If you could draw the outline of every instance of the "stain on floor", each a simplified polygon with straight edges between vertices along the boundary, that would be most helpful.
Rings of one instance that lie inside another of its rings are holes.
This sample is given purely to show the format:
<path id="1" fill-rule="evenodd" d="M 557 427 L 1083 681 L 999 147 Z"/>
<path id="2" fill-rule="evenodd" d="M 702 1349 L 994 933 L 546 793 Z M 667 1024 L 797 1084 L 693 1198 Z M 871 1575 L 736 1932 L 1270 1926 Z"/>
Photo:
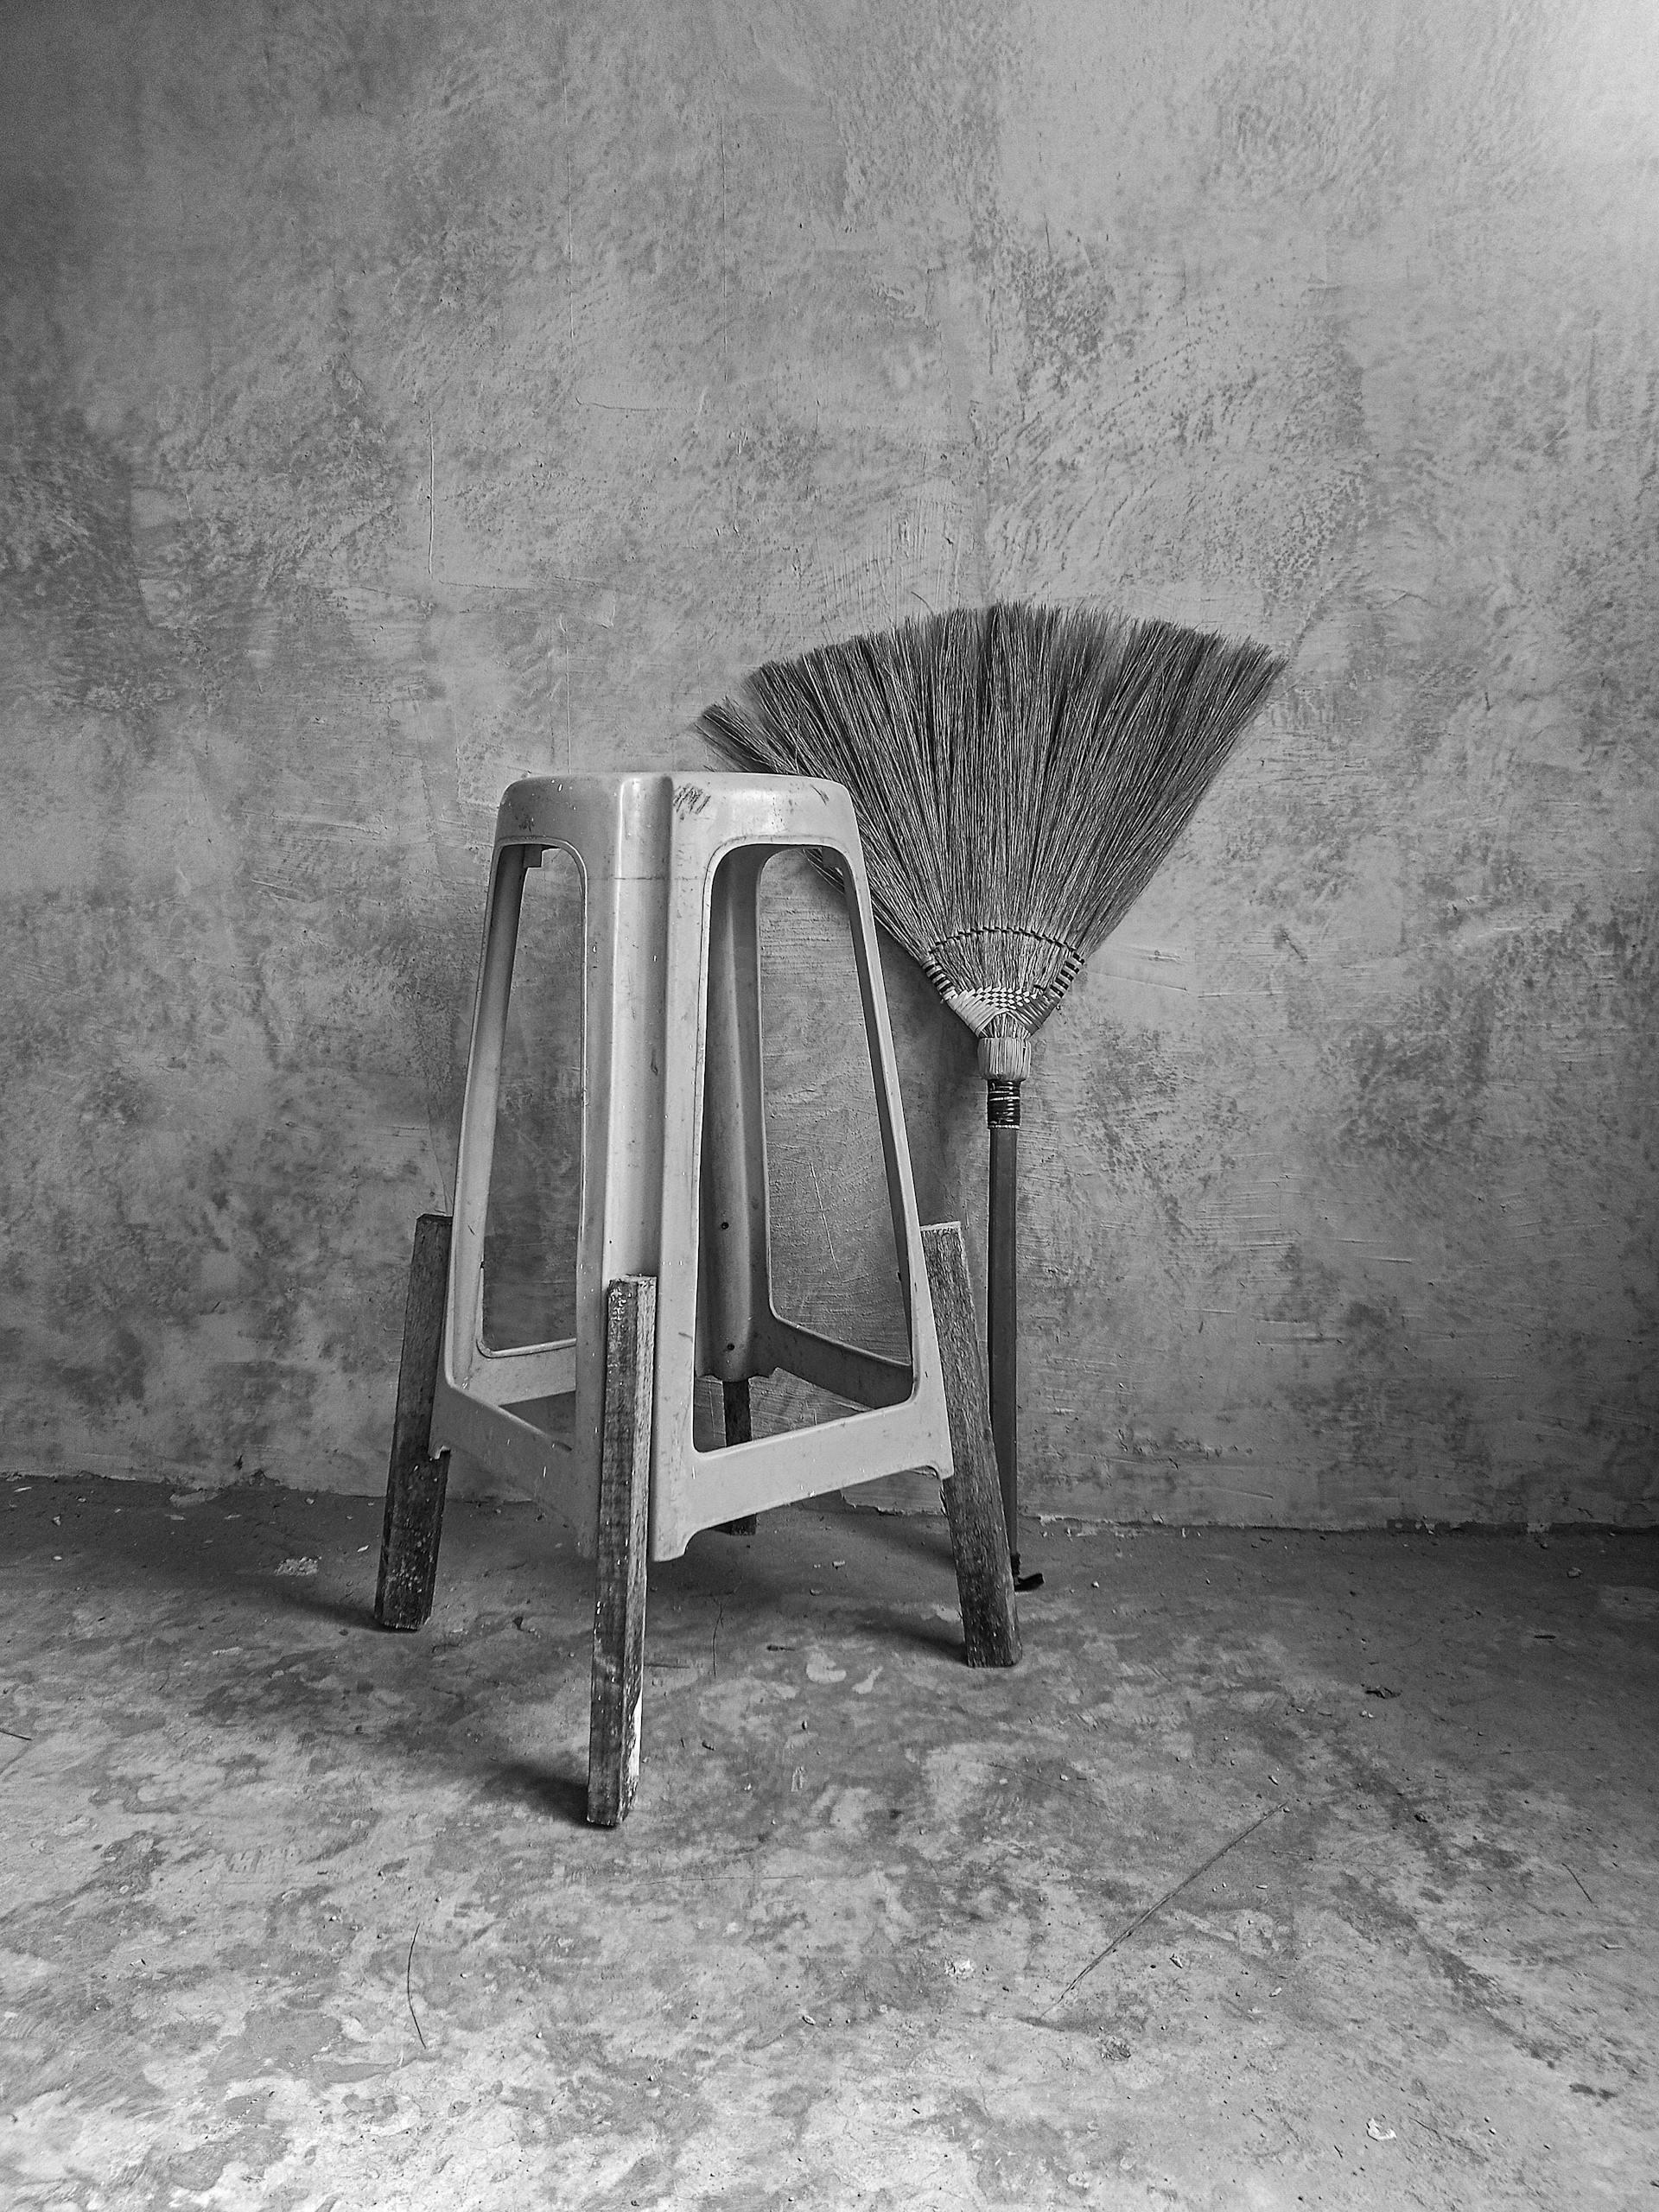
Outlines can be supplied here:
<path id="1" fill-rule="evenodd" d="M 527 1506 L 451 1505 L 433 1622 L 412 1637 L 372 1627 L 379 1503 L 256 1485 L 210 1494 L 86 1479 L 8 1482 L 0 1496 L 0 2196 L 20 2208 L 671 2207 L 1455 2207 L 1659 2204 L 1659 1903 L 1654 1756 L 1659 1683 L 1659 1537 L 1348 1535 L 1046 1529 L 1027 1546 L 1047 1579 L 1022 1605 L 1026 1661 L 1011 1675 L 965 1669 L 944 1522 L 809 1506 L 765 1516 L 751 1540 L 709 1535 L 652 1576 L 643 1783 L 632 1820 L 613 1834 L 583 1824 L 591 1588 L 556 1526 Z"/>

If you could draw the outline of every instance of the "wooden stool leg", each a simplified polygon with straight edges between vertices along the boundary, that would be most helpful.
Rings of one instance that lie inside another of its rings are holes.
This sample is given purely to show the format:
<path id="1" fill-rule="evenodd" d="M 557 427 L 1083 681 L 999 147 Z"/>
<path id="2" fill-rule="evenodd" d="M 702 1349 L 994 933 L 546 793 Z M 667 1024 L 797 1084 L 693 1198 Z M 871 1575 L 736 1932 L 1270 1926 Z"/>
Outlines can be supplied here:
<path id="1" fill-rule="evenodd" d="M 721 1382 L 725 1443 L 728 1446 L 752 1441 L 752 1414 L 749 1384 L 747 1379 L 733 1382 Z M 757 1516 L 751 1514 L 718 1525 L 720 1532 L 737 1535 L 753 1535 L 757 1529 Z"/>
<path id="2" fill-rule="evenodd" d="M 921 1236 L 940 1347 L 955 1475 L 943 1484 L 959 1590 L 967 1662 L 974 1666 L 1012 1667 L 1021 1656 L 1019 1629 L 983 1363 L 960 1223 L 923 1227 Z"/>
<path id="3" fill-rule="evenodd" d="M 649 1277 L 626 1277 L 608 1286 L 597 1554 L 597 1592 L 592 1658 L 590 1738 L 587 1818 L 590 1824 L 615 1827 L 626 1815 L 636 1796 L 639 1764 L 657 1283 Z"/>
<path id="4" fill-rule="evenodd" d="M 428 1620 L 433 1602 L 448 1461 L 448 1452 L 434 1459 L 428 1456 L 437 1370 L 442 1351 L 451 1236 L 451 1217 L 428 1213 L 417 1221 L 409 1279 L 374 1617 L 380 1627 L 414 1630 Z"/>

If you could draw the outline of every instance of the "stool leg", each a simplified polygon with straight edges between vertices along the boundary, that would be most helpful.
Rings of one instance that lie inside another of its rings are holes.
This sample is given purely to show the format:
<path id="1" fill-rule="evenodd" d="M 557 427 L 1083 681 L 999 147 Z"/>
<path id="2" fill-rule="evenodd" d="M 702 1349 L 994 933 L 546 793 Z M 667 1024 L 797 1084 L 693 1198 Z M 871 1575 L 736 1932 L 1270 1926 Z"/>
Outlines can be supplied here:
<path id="1" fill-rule="evenodd" d="M 752 1441 L 752 1419 L 749 1384 L 747 1379 L 721 1382 L 725 1442 L 728 1446 Z M 757 1529 L 757 1516 L 751 1514 L 719 1525 L 720 1532 L 738 1535 L 753 1535 Z"/>
<path id="2" fill-rule="evenodd" d="M 626 1815 L 634 1799 L 639 1768 L 649 1490 L 652 1420 L 656 1284 L 651 1277 L 625 1277 L 608 1286 L 597 1554 L 597 1588 L 591 1677 L 591 1713 L 587 1820 L 592 1824 L 615 1827 Z"/>
<path id="3" fill-rule="evenodd" d="M 987 1389 L 961 1225 L 954 1222 L 921 1229 L 921 1237 L 940 1349 L 955 1475 L 943 1484 L 959 1590 L 968 1664 L 1011 1668 L 1020 1656 L 1020 1641 L 995 1448 L 987 1406 Z"/>
<path id="4" fill-rule="evenodd" d="M 442 1350 L 452 1227 L 450 1216 L 428 1214 L 417 1221 L 409 1279 L 374 1617 L 378 1626 L 412 1630 L 426 1623 L 432 1607 L 448 1463 L 447 1452 L 435 1459 L 428 1456 L 436 1376 Z"/>

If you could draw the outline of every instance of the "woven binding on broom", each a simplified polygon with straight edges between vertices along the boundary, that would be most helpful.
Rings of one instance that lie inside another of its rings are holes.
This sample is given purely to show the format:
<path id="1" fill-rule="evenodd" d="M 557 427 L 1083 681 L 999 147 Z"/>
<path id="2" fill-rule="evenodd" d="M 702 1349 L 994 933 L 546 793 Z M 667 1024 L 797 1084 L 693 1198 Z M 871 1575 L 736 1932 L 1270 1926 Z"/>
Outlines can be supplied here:
<path id="1" fill-rule="evenodd" d="M 939 995 L 976 1037 L 1031 1038 L 1058 1003 L 1081 964 L 1084 955 L 1076 948 L 1031 931 L 988 929 L 960 932 L 930 947 L 922 964 Z"/>
<path id="2" fill-rule="evenodd" d="M 1134 621 L 1105 608 L 1054 609 L 999 603 L 920 620 L 760 668 L 737 698 L 708 709 L 701 727 L 741 766 L 842 782 L 852 796 L 878 918 L 981 1041 L 982 1073 L 1019 1077 L 1029 1070 L 1029 1040 L 1058 1005 L 1084 961 L 1120 920 L 1162 861 L 1284 664 L 1267 649 L 1158 620 Z"/>

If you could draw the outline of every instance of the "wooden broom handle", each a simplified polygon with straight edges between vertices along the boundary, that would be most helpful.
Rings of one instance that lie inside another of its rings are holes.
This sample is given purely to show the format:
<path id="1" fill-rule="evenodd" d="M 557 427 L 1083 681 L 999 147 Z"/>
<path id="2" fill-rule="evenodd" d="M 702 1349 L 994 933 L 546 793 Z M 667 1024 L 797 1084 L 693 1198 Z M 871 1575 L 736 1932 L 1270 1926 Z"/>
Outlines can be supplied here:
<path id="1" fill-rule="evenodd" d="M 988 1328 L 990 1415 L 1013 1573 L 1019 1573 L 1017 1407 L 1018 1403 L 1018 1309 L 1016 1228 L 1020 1084 L 1016 1078 L 994 1077 L 988 1081 L 988 1117 L 990 1147 Z"/>

